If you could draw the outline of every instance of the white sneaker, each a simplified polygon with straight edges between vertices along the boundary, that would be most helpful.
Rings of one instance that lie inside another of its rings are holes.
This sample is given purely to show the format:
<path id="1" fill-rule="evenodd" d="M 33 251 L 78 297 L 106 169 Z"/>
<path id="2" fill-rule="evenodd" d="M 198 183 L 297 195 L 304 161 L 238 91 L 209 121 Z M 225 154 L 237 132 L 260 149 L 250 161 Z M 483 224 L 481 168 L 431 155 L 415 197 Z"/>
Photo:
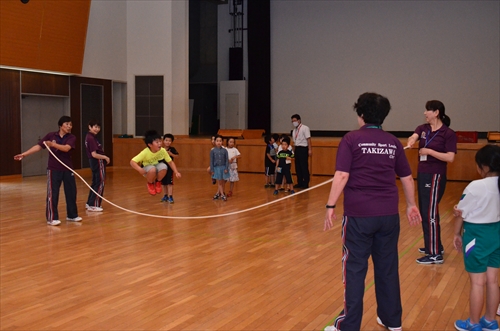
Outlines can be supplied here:
<path id="1" fill-rule="evenodd" d="M 47 223 L 48 225 L 57 226 L 61 224 L 62 223 L 58 220 L 50 220 L 52 221 L 47 221 Z"/>
<path id="2" fill-rule="evenodd" d="M 336 327 L 332 325 L 330 326 L 328 326 L 324 328 L 324 331 L 338 331 Z"/>
<path id="3" fill-rule="evenodd" d="M 78 217 L 72 218 L 67 217 L 66 220 L 69 221 L 74 222 L 78 222 L 82 221 L 82 218 L 77 216 Z"/>
<path id="4" fill-rule="evenodd" d="M 381 326 L 391 331 L 402 331 L 402 327 L 388 327 L 383 324 L 379 317 L 377 317 L 377 323 Z"/>
<path id="5" fill-rule="evenodd" d="M 88 206 L 87 209 L 88 211 L 95 212 L 102 212 L 103 210 L 103 208 L 102 207 L 92 206 Z"/>

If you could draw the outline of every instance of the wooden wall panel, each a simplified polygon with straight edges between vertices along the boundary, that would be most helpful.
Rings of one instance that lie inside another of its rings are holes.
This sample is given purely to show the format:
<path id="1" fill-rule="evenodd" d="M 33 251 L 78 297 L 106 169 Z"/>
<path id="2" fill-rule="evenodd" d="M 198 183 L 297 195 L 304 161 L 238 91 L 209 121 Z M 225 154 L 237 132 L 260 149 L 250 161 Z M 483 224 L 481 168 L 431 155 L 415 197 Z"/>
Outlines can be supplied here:
<path id="1" fill-rule="evenodd" d="M 80 169 L 82 164 L 81 149 L 82 130 L 81 129 L 81 90 L 80 85 L 83 84 L 97 85 L 103 87 L 103 122 L 101 127 L 104 146 L 106 155 L 110 157 L 113 163 L 113 146 L 112 123 L 112 81 L 108 80 L 88 78 L 84 77 L 72 76 L 70 78 L 70 103 L 71 115 L 73 126 L 72 132 L 77 138 L 77 145 L 74 153 L 72 156 L 75 169 Z"/>
<path id="2" fill-rule="evenodd" d="M 69 96 L 69 76 L 56 75 L 22 71 L 21 74 L 21 93 L 27 93 L 49 95 L 65 96 Z"/>
<path id="3" fill-rule="evenodd" d="M 30 0 L 26 5 L 17 0 L 0 0 L 0 64 L 10 66 L 79 74 L 82 72 L 83 59 L 91 0 L 74 0 L 70 1 L 52 0 Z"/>
<path id="4" fill-rule="evenodd" d="M 2 155 L 2 163 L 0 167 L 0 175 L 8 175 L 21 174 L 22 170 L 21 163 L 13 159 L 13 156 L 21 152 L 21 127 L 20 104 L 20 72 L 15 70 L 0 69 L 0 155 Z"/>
<path id="5" fill-rule="evenodd" d="M 209 154 L 212 147 L 209 138 L 181 138 L 175 140 L 173 146 L 179 151 L 180 157 L 175 163 L 180 170 L 200 170 L 205 171 L 209 164 Z M 320 175 L 333 176 L 335 172 L 335 165 L 338 146 L 341 138 L 313 137 L 313 156 L 309 160 L 309 166 L 312 175 Z M 458 152 L 454 162 L 448 165 L 447 180 L 470 181 L 479 178 L 475 166 L 474 156 L 478 149 L 487 144 L 486 140 L 482 140 L 475 144 L 457 144 Z M 261 139 L 237 140 L 237 147 L 242 155 L 242 158 L 238 160 L 238 171 L 243 172 L 264 173 L 264 161 L 265 145 Z M 128 167 L 130 159 L 140 152 L 145 146 L 142 138 L 125 139 L 121 138 L 114 138 L 114 155 L 113 166 Z M 411 167 L 414 178 L 417 176 L 418 152 L 416 148 L 405 151 Z M 295 173 L 294 168 L 292 162 L 292 173 Z M 407 139 L 401 139 L 404 145 Z"/>

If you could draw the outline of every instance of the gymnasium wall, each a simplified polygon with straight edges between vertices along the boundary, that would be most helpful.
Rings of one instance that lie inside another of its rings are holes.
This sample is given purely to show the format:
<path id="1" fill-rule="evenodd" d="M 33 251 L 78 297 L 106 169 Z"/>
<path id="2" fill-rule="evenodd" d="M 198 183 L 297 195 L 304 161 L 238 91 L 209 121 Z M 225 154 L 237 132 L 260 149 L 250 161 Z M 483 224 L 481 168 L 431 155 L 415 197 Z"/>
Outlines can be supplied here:
<path id="1" fill-rule="evenodd" d="M 303 0 L 289 1 L 271 0 L 271 53 L 272 132 L 286 132 L 291 129 L 290 114 L 299 113 L 311 130 L 351 130 L 357 128 L 356 115 L 351 109 L 360 94 L 367 91 L 377 92 L 389 97 L 393 109 L 384 123 L 384 129 L 394 131 L 410 131 L 423 121 L 424 104 L 427 100 L 436 99 L 443 101 L 452 120 L 451 127 L 456 130 L 489 131 L 500 131 L 500 1 L 333 1 Z"/>
<path id="2" fill-rule="evenodd" d="M 84 62 L 82 76 L 100 78 L 126 83 L 126 91 L 122 91 L 126 99 L 126 133 L 135 134 L 135 76 L 164 75 L 164 129 L 175 134 L 183 135 L 189 133 L 188 68 L 188 1 L 129 0 L 125 1 L 111 1 L 93 0 L 91 4 Z"/>
<path id="3" fill-rule="evenodd" d="M 126 17 L 127 9 L 127 1 L 94 1 L 91 2 L 83 65 L 82 76 L 109 79 L 123 82 L 127 80 L 127 21 Z"/>

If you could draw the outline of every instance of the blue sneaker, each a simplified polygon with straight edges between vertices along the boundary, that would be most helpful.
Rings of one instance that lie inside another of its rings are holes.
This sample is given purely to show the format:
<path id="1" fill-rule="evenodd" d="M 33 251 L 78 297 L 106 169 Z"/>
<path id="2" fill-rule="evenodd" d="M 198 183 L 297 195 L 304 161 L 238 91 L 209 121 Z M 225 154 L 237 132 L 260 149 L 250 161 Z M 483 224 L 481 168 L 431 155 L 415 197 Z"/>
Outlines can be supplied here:
<path id="1" fill-rule="evenodd" d="M 278 195 L 279 191 L 277 190 L 276 189 L 273 193 L 273 195 Z"/>
<path id="2" fill-rule="evenodd" d="M 161 202 L 167 202 L 168 200 L 168 196 L 166 195 L 165 194 L 161 200 Z"/>
<path id="3" fill-rule="evenodd" d="M 497 321 L 495 320 L 491 321 L 487 321 L 484 316 L 480 319 L 480 324 L 482 328 L 483 331 L 499 331 L 499 326 Z"/>
<path id="4" fill-rule="evenodd" d="M 481 331 L 483 330 L 481 324 L 471 324 L 469 319 L 465 320 L 457 320 L 454 325 L 455 325 L 455 328 L 460 331 Z"/>
<path id="5" fill-rule="evenodd" d="M 173 196 L 169 196 L 171 197 L 168 197 L 167 201 L 170 203 L 174 203 L 174 201 Z"/>

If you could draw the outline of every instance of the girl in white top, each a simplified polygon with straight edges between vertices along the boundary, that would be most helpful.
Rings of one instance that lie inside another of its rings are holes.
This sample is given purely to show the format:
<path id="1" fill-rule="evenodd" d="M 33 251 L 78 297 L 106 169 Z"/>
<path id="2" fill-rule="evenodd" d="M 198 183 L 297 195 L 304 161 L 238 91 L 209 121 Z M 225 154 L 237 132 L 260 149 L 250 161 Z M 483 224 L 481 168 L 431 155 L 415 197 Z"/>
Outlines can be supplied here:
<path id="1" fill-rule="evenodd" d="M 466 320 L 457 320 L 455 324 L 456 330 L 498 330 L 498 323 L 495 319 L 495 315 L 499 301 L 498 272 L 500 265 L 500 146 L 492 145 L 486 145 L 477 152 L 475 158 L 478 172 L 483 179 L 472 181 L 465 189 L 459 202 L 454 211 L 456 217 L 453 244 L 456 249 L 463 252 L 465 268 L 469 275 L 471 283 L 470 296 L 470 318 Z M 483 297 L 486 284 L 486 304 L 485 315 L 480 318 L 484 302 Z"/>
<path id="2" fill-rule="evenodd" d="M 237 148 L 235 146 L 235 138 L 228 138 L 227 141 L 227 147 L 226 149 L 228 153 L 229 161 L 229 171 L 230 177 L 229 179 L 230 183 L 230 187 L 229 191 L 227 195 L 228 197 L 232 196 L 234 187 L 234 183 L 239 180 L 237 168 L 237 159 L 241 157 L 241 155 Z"/>

